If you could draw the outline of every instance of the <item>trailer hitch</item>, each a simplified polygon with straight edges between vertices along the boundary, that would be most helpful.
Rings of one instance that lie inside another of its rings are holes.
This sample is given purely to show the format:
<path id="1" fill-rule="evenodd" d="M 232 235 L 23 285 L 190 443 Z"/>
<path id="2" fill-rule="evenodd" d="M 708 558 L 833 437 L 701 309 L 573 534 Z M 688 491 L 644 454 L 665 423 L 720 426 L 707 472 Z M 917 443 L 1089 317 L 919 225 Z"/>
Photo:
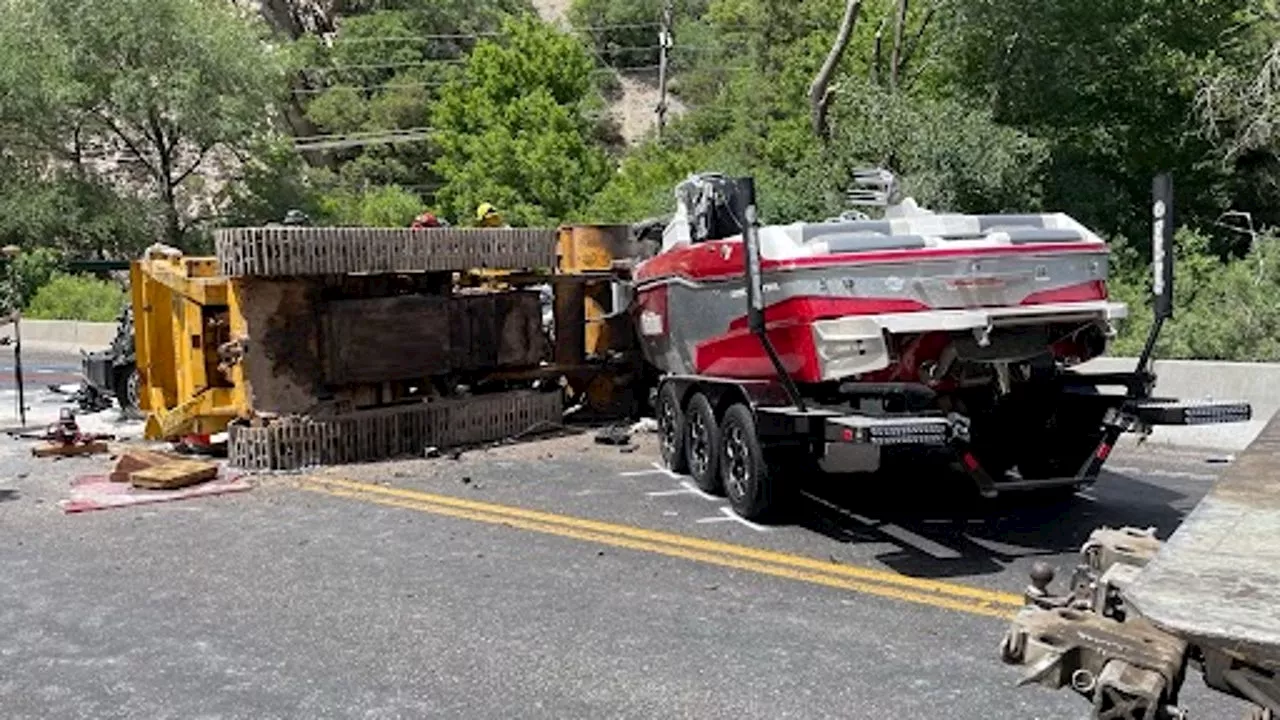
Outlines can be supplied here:
<path id="1" fill-rule="evenodd" d="M 999 496 L 999 490 L 993 478 L 981 464 L 970 448 L 971 440 L 971 420 L 966 416 L 954 412 L 947 415 L 953 429 L 950 445 L 955 452 L 965 472 L 974 482 L 980 495 L 985 498 L 990 499 Z"/>

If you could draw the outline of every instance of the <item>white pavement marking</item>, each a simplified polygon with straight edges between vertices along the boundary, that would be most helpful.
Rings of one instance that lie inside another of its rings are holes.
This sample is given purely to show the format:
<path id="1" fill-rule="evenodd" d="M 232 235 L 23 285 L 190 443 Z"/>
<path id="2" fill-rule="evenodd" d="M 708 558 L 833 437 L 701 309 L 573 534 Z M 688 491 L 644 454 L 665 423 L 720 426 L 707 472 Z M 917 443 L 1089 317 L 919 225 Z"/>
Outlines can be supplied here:
<path id="1" fill-rule="evenodd" d="M 662 491 L 656 491 L 645 493 L 650 497 L 665 497 L 686 494 L 691 494 L 696 495 L 708 501 L 718 502 L 722 499 L 706 492 L 697 487 L 692 482 L 685 480 L 680 481 L 681 488 L 677 489 Z"/>
<path id="2" fill-rule="evenodd" d="M 855 519 L 884 534 L 931 556 L 937 559 L 959 559 L 963 557 L 962 553 L 911 531 L 891 523 L 878 523 L 870 519 L 855 515 L 850 515 Z"/>
<path id="3" fill-rule="evenodd" d="M 715 502 L 719 502 L 721 498 L 706 492 L 696 486 L 691 482 L 683 479 L 679 484 L 688 491 L 693 493 L 706 500 Z"/>
<path id="4" fill-rule="evenodd" d="M 646 492 L 647 497 L 667 497 L 685 494 L 693 494 L 695 491 L 685 488 L 679 488 L 679 489 L 660 491 Z"/>
<path id="5" fill-rule="evenodd" d="M 740 516 L 736 513 L 728 506 L 722 506 L 719 509 L 725 520 L 734 521 L 758 532 L 769 532 L 770 529 L 745 519 Z M 712 521 L 712 519 L 707 519 L 707 521 Z M 719 518 L 714 519 L 719 521 Z"/>
<path id="6" fill-rule="evenodd" d="M 995 554 L 1013 557 L 1022 557 L 1043 554 L 1044 550 L 1021 546 L 967 534 L 964 536 L 971 542 Z"/>
<path id="7" fill-rule="evenodd" d="M 902 543 L 908 545 L 937 559 L 959 559 L 963 557 L 962 553 L 911 531 L 891 523 L 875 521 L 870 518 L 853 513 L 824 499 L 806 492 L 804 496 L 822 505 Z"/>
<path id="8" fill-rule="evenodd" d="M 683 476 L 668 469 L 655 462 L 652 469 L 648 470 L 622 472 L 619 476 L 626 477 L 639 477 L 657 474 L 662 474 L 672 479 L 681 479 Z"/>
<path id="9" fill-rule="evenodd" d="M 1114 466 L 1107 466 L 1107 470 L 1117 473 L 1149 476 L 1154 477 L 1163 477 L 1175 479 L 1186 479 L 1204 481 L 1218 480 L 1219 476 L 1214 474 L 1196 473 L 1181 471 L 1173 471 L 1158 469 L 1148 469 L 1135 466 Z"/>
<path id="10" fill-rule="evenodd" d="M 695 521 L 697 524 L 704 524 L 726 522 L 732 522 L 734 518 L 719 516 L 713 516 L 711 517 L 701 518 Z"/>

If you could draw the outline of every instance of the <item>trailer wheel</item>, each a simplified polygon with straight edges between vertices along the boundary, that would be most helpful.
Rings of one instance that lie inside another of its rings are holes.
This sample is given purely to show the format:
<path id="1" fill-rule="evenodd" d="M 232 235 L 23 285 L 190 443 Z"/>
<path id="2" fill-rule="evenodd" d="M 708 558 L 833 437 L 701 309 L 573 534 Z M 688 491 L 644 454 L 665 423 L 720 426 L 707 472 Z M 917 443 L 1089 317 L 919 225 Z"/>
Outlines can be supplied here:
<path id="1" fill-rule="evenodd" d="M 722 429 L 724 447 L 721 462 L 721 476 L 727 497 L 734 511 L 740 516 L 749 520 L 762 520 L 773 516 L 778 509 L 780 496 L 775 478 L 760 442 L 753 413 L 744 404 L 733 404 L 725 414 Z"/>
<path id="2" fill-rule="evenodd" d="M 705 492 L 717 494 L 723 491 L 718 471 L 719 462 L 722 451 L 722 434 L 711 403 L 704 394 L 698 393 L 690 401 L 686 416 L 687 431 L 685 441 L 688 471 L 697 486 Z"/>
<path id="3" fill-rule="evenodd" d="M 140 407 L 141 376 L 133 363 L 117 367 L 114 371 L 112 381 L 113 386 L 112 390 L 122 414 L 125 418 L 135 420 L 145 417 Z"/>
<path id="4" fill-rule="evenodd" d="M 675 387 L 669 384 L 663 386 L 658 399 L 656 411 L 659 429 L 660 449 L 662 460 L 673 473 L 685 474 L 689 470 L 685 447 L 685 441 L 687 430 L 685 413 L 681 407 L 679 396 Z"/>

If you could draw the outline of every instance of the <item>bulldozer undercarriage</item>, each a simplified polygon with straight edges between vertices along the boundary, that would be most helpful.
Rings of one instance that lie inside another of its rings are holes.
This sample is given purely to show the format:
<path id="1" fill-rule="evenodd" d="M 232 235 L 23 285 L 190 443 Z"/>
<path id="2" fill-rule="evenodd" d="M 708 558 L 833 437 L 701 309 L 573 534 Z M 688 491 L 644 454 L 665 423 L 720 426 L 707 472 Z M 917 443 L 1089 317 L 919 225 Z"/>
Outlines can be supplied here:
<path id="1" fill-rule="evenodd" d="M 425 448 L 483 444 L 558 426 L 563 416 L 565 395 L 594 407 L 616 406 L 626 390 L 613 380 L 632 376 L 626 313 L 614 286 L 621 273 L 614 262 L 630 254 L 631 235 L 625 226 L 588 226 L 553 229 L 413 229 L 279 227 L 231 229 L 216 233 L 217 258 L 186 258 L 168 248 L 155 247 L 134 264 L 133 301 L 138 328 L 138 365 L 149 438 L 170 439 L 228 431 L 228 452 L 234 465 L 261 470 L 283 470 L 421 454 Z"/>

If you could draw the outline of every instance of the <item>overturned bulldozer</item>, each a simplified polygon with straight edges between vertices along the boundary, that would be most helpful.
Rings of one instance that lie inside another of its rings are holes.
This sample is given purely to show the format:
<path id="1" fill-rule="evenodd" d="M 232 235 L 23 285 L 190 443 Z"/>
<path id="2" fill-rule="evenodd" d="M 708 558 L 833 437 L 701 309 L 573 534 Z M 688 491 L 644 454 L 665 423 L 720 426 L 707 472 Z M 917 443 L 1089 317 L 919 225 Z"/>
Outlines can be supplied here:
<path id="1" fill-rule="evenodd" d="M 133 265 L 133 293 L 141 406 L 148 412 L 148 436 L 166 439 L 228 431 L 231 462 L 251 469 L 280 469 L 371 460 L 421 453 L 424 447 L 490 442 L 561 422 L 566 397 L 601 409 L 617 403 L 633 363 L 624 299 L 617 290 L 631 242 L 628 227 L 597 226 L 550 229 L 391 229 L 282 226 L 223 230 L 216 235 L 217 258 L 187 258 L 157 247 Z"/>

